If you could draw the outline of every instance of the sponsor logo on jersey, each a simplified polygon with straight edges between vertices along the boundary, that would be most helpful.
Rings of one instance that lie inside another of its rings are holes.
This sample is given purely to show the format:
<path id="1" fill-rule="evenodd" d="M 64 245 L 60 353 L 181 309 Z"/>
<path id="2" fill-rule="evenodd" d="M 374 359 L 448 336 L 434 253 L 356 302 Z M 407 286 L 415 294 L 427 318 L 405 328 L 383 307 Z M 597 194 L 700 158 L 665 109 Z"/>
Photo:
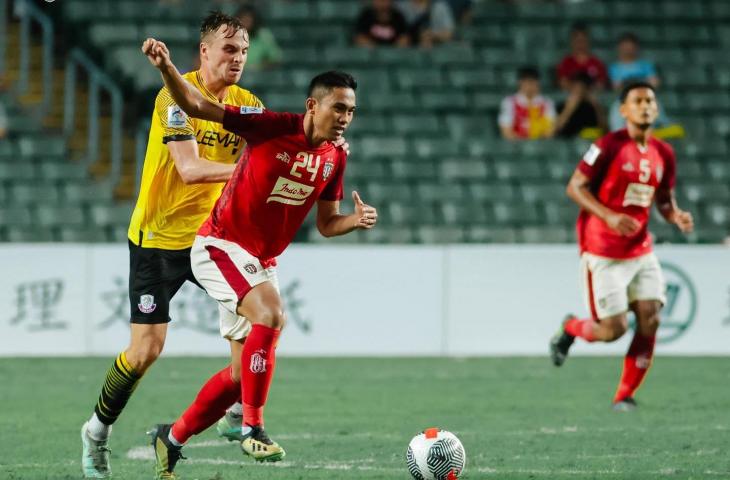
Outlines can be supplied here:
<path id="1" fill-rule="evenodd" d="M 263 108 L 261 107 L 241 106 L 240 109 L 240 114 L 242 115 L 255 114 L 259 114 L 263 113 Z"/>
<path id="2" fill-rule="evenodd" d="M 248 273 L 250 274 L 254 274 L 256 273 L 258 269 L 257 268 L 254 264 L 250 263 L 249 263 L 244 266 L 244 270 Z"/>
<path id="3" fill-rule="evenodd" d="M 335 162 L 330 159 L 326 159 L 325 162 L 323 169 L 323 180 L 327 180 L 330 176 L 332 172 L 334 169 L 334 163 Z"/>
<path id="4" fill-rule="evenodd" d="M 596 145 L 593 143 L 583 157 L 583 161 L 587 164 L 592 166 L 600 154 L 602 150 Z"/>
<path id="5" fill-rule="evenodd" d="M 139 310 L 143 313 L 152 313 L 156 308 L 156 303 L 154 303 L 154 296 L 149 294 L 145 294 L 140 296 L 140 300 L 138 306 Z"/>
<path id="6" fill-rule="evenodd" d="M 281 161 L 284 163 L 289 164 L 291 160 L 291 159 L 288 153 L 284 152 L 280 153 L 279 152 L 276 156 L 276 159 Z"/>
<path id="7" fill-rule="evenodd" d="M 268 198 L 266 203 L 273 202 L 277 202 L 292 205 L 302 205 L 314 190 L 314 187 L 296 182 L 284 177 L 279 177 Z"/>
<path id="8" fill-rule="evenodd" d="M 655 189 L 653 186 L 640 183 L 629 183 L 624 196 L 623 205 L 624 207 L 632 205 L 643 207 L 650 207 L 654 194 Z"/>
<path id="9" fill-rule="evenodd" d="M 167 121 L 169 127 L 177 128 L 184 127 L 187 120 L 187 116 L 183 110 L 177 105 L 173 105 L 168 107 L 167 114 L 168 112 Z"/>
<path id="10" fill-rule="evenodd" d="M 266 360 L 262 354 L 266 354 L 265 350 L 258 350 L 251 356 L 250 365 L 250 371 L 255 374 L 262 373 L 266 373 Z"/>

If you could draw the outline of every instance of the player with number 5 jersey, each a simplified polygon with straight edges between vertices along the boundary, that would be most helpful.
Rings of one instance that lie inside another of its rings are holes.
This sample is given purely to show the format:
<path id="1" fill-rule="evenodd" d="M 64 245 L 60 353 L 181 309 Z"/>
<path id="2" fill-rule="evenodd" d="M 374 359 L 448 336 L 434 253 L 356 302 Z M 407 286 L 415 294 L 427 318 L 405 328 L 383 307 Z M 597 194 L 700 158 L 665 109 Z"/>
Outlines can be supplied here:
<path id="1" fill-rule="evenodd" d="M 186 82 L 172 63 L 165 44 L 150 38 L 143 45 L 143 52 L 161 72 L 166 85 L 177 104 L 190 116 L 224 124 L 224 128 L 244 138 L 247 144 L 244 154 L 208 218 L 199 230 L 191 252 L 191 265 L 197 280 L 222 307 L 237 314 L 236 320 L 220 326 L 224 338 L 242 343 L 241 356 L 234 360 L 232 371 L 241 373 L 238 383 L 226 369 L 211 377 L 190 406 L 173 425 L 161 425 L 153 432 L 158 478 L 171 478 L 182 445 L 193 435 L 201 432 L 219 418 L 238 395 L 243 398 L 242 451 L 260 461 L 279 461 L 285 454 L 283 448 L 268 437 L 264 429 L 263 411 L 274 372 L 276 345 L 285 320 L 276 273 L 276 258 L 290 244 L 311 208 L 317 204 L 317 228 L 324 237 L 347 234 L 355 229 L 371 229 L 377 221 L 376 209 L 363 203 L 355 191 L 352 195 L 356 210 L 350 215 L 340 214 L 346 158 L 345 150 L 332 144 L 341 138 L 354 116 L 356 82 L 349 74 L 331 71 L 314 77 L 309 86 L 305 114 L 277 113 L 260 108 L 211 102 Z"/>
<path id="2" fill-rule="evenodd" d="M 575 338 L 579 337 L 588 342 L 612 342 L 619 339 L 628 329 L 627 312 L 632 311 L 636 318 L 636 330 L 624 362 L 623 373 L 613 400 L 614 409 L 620 411 L 633 410 L 636 406 L 634 395 L 644 378 L 652 361 L 661 308 L 665 302 L 665 284 L 659 262 L 653 252 L 652 238 L 648 230 L 651 208 L 654 203 L 664 219 L 686 233 L 693 230 L 692 215 L 678 208 L 674 194 L 676 163 L 674 151 L 670 145 L 651 136 L 651 126 L 657 116 L 657 105 L 654 89 L 650 84 L 642 82 L 626 85 L 621 94 L 621 112 L 626 120 L 626 128 L 608 134 L 594 143 L 582 158 L 568 185 L 567 193 L 581 208 L 577 224 L 577 234 L 581 257 L 581 273 L 584 285 L 586 304 L 591 316 L 583 319 L 568 314 L 559 332 L 550 341 L 551 359 L 556 366 L 562 365 Z"/>

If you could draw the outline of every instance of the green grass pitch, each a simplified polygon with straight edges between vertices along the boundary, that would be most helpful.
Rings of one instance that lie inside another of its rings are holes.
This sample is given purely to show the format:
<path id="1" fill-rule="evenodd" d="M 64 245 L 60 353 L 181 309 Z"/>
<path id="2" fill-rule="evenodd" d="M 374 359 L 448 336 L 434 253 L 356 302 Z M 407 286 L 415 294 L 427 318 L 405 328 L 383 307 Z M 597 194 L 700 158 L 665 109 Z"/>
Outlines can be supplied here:
<path id="1" fill-rule="evenodd" d="M 461 438 L 467 453 L 466 479 L 730 479 L 730 372 L 726 358 L 658 358 L 638 396 L 640 411 L 619 415 L 608 408 L 623 361 L 617 358 L 570 358 L 562 369 L 552 367 L 546 358 L 433 359 L 316 359 L 280 358 L 267 409 L 267 431 L 287 449 L 287 458 L 278 464 L 263 466 L 243 457 L 236 444 L 220 442 L 212 429 L 192 439 L 184 451 L 188 459 L 180 462 L 176 471 L 186 480 L 409 479 L 403 456 L 412 434 L 432 425 L 451 430 Z M 80 426 L 90 414 L 106 370 L 113 359 L 0 359 L 0 479 L 80 479 Z M 191 401 L 206 378 L 226 363 L 224 359 L 198 358 L 162 358 L 146 376 L 114 429 L 111 445 L 114 479 L 152 479 L 153 467 L 144 431 L 156 422 L 174 420 Z"/>

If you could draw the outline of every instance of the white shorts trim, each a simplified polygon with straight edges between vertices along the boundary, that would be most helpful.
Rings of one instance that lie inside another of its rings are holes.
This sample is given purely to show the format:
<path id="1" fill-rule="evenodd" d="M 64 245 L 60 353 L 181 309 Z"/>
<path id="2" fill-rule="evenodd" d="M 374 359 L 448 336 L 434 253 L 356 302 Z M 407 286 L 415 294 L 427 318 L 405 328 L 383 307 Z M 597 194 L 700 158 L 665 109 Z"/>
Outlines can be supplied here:
<path id="1" fill-rule="evenodd" d="M 252 326 L 245 317 L 236 314 L 239 301 L 255 286 L 267 281 L 271 281 L 278 293 L 279 289 L 278 279 L 275 267 L 264 268 L 257 258 L 235 243 L 213 237 L 196 236 L 190 254 L 192 270 L 197 280 L 210 296 L 219 302 L 220 332 L 223 337 L 232 340 L 240 340 L 246 337 Z"/>

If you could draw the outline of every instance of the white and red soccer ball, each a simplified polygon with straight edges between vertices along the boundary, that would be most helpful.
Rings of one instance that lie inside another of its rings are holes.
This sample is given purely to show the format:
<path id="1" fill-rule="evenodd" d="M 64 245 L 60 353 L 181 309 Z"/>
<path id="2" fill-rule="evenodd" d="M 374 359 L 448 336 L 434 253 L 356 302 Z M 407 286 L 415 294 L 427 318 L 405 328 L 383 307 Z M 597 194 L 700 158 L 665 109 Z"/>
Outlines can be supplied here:
<path id="1" fill-rule="evenodd" d="M 464 447 L 459 440 L 453 433 L 435 428 L 429 428 L 414 437 L 409 444 L 406 454 L 407 466 L 413 478 L 417 480 L 458 480 L 465 468 L 466 458 Z"/>

